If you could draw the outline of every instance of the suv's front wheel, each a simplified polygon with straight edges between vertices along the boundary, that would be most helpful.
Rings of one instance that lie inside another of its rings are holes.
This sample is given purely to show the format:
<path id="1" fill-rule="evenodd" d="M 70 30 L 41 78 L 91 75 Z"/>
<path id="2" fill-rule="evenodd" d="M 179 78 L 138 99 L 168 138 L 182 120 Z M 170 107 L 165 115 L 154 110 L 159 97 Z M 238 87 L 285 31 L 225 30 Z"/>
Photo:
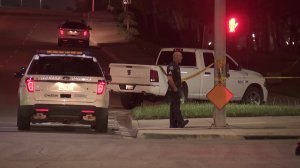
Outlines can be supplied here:
<path id="1" fill-rule="evenodd" d="M 30 117 L 28 114 L 28 116 L 25 114 L 22 115 L 22 111 L 21 107 L 18 107 L 17 120 L 18 131 L 19 130 L 30 130 Z"/>

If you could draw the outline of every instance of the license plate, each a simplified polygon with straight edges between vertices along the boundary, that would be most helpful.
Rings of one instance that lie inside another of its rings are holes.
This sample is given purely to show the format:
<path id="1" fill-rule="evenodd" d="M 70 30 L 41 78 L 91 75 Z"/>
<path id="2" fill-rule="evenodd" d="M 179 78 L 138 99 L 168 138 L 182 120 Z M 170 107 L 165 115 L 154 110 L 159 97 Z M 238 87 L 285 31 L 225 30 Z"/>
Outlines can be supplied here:
<path id="1" fill-rule="evenodd" d="M 73 90 L 73 86 L 68 84 L 60 84 L 59 86 L 59 90 L 62 91 L 72 91 Z"/>
<path id="2" fill-rule="evenodd" d="M 133 90 L 134 88 L 134 86 L 132 85 L 126 85 L 125 89 L 128 90 Z"/>
<path id="3" fill-rule="evenodd" d="M 76 31 L 69 31 L 69 34 L 72 35 L 78 35 L 78 32 Z"/>

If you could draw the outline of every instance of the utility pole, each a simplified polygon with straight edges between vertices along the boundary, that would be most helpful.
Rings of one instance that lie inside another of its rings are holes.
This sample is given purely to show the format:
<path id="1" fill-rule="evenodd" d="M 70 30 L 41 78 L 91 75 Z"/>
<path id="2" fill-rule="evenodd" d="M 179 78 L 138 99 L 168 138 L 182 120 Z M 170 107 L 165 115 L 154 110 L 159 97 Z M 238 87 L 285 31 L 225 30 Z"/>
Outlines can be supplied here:
<path id="1" fill-rule="evenodd" d="M 0 7 L 2 7 L 2 0 L 0 0 Z"/>
<path id="2" fill-rule="evenodd" d="M 23 7 L 23 0 L 20 0 L 20 7 Z"/>
<path id="3" fill-rule="evenodd" d="M 124 11 L 125 15 L 126 26 L 126 30 L 129 31 L 130 27 L 129 18 L 128 6 L 131 4 L 131 0 L 123 0 Z"/>
<path id="4" fill-rule="evenodd" d="M 129 24 L 129 19 L 128 8 L 128 4 L 123 4 L 125 5 L 124 10 L 125 8 L 126 22 L 126 30 L 129 31 L 129 27 L 130 29 Z"/>
<path id="5" fill-rule="evenodd" d="M 40 9 L 42 9 L 42 0 L 40 0 Z"/>
<path id="6" fill-rule="evenodd" d="M 215 0 L 214 9 L 214 29 L 215 57 L 215 61 L 214 84 L 216 85 L 221 84 L 225 86 L 226 86 L 226 33 L 226 17 L 225 19 L 226 11 L 226 0 Z M 214 110 L 213 116 L 214 122 L 213 126 L 218 128 L 222 128 L 227 126 L 226 117 L 226 113 L 224 109 L 219 109 L 215 107 Z"/>

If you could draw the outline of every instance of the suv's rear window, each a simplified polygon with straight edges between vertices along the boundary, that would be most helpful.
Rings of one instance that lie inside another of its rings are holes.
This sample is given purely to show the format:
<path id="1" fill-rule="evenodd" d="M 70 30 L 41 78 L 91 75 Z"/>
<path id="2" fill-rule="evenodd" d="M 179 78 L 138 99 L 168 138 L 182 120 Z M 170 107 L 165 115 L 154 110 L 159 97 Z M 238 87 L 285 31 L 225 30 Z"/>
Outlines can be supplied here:
<path id="1" fill-rule="evenodd" d="M 28 74 L 49 75 L 56 75 L 77 76 L 90 76 L 103 77 L 103 74 L 99 65 L 93 61 L 94 60 L 90 58 L 68 57 L 40 57 L 38 60 L 34 60 L 29 68 Z"/>
<path id="2" fill-rule="evenodd" d="M 194 52 L 181 52 L 183 56 L 182 63 L 181 62 L 180 66 L 196 66 L 196 57 Z M 159 59 L 157 63 L 159 65 L 167 65 L 171 63 L 173 57 L 173 53 L 175 52 L 172 51 L 162 51 L 159 57 Z"/>
<path id="3" fill-rule="evenodd" d="M 87 26 L 83 23 L 77 22 L 65 22 L 62 26 L 62 28 L 71 29 L 86 29 Z"/>

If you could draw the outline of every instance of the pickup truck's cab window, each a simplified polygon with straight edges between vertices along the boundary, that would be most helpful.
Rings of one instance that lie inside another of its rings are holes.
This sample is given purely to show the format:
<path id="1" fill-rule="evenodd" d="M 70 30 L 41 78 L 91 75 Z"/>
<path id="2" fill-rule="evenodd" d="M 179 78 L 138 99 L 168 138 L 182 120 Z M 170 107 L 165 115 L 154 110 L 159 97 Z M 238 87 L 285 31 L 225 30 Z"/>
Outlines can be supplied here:
<path id="1" fill-rule="evenodd" d="M 233 62 L 230 58 L 226 57 L 226 65 L 227 63 L 229 65 L 229 69 L 232 70 L 238 70 L 239 69 L 238 65 Z"/>
<path id="2" fill-rule="evenodd" d="M 195 67 L 196 65 L 196 57 L 194 52 L 181 52 L 183 56 L 183 59 L 181 64 L 179 65 L 182 66 L 191 66 Z M 175 52 L 171 51 L 162 51 L 160 55 L 158 60 L 157 65 L 166 65 L 170 64 L 171 60 L 172 62 L 173 53 Z"/>
<path id="3" fill-rule="evenodd" d="M 212 64 L 213 63 L 214 63 L 214 57 L 213 53 L 208 52 L 204 52 L 203 54 L 205 66 L 206 67 Z M 214 68 L 214 65 L 213 66 L 210 68 Z"/>
<path id="4" fill-rule="evenodd" d="M 205 52 L 203 54 L 204 58 L 205 66 L 206 67 L 213 63 L 214 63 L 214 57 L 213 53 Z M 229 69 L 232 70 L 237 70 L 239 69 L 238 65 L 234 62 L 228 57 L 226 57 L 226 64 L 230 65 L 229 66 Z M 211 67 L 214 68 L 214 66 Z"/>

